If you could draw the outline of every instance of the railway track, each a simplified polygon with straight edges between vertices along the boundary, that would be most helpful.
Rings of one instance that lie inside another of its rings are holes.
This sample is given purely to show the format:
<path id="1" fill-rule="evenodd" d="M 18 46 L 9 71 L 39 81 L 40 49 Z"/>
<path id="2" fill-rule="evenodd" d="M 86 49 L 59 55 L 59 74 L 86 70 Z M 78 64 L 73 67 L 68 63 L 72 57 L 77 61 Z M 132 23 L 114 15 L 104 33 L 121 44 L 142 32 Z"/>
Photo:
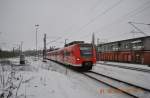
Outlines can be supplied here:
<path id="1" fill-rule="evenodd" d="M 132 84 L 118 79 L 102 74 L 92 71 L 89 71 L 85 72 L 79 72 L 82 74 L 90 78 L 102 83 L 111 87 L 115 89 L 109 89 L 113 92 L 116 93 L 120 92 L 119 91 L 128 95 L 134 98 L 150 98 L 150 89 L 138 86 L 139 85 Z M 63 65 L 63 64 L 56 62 L 57 63 L 61 65 Z M 73 69 L 68 68 L 71 70 Z M 109 93 L 111 92 L 106 92 Z M 105 92 L 105 89 L 104 90 Z"/>
<path id="2" fill-rule="evenodd" d="M 120 91 L 121 92 L 122 92 L 133 97 L 134 98 L 150 98 L 150 89 L 149 89 L 135 85 L 136 84 L 133 84 L 117 79 L 111 77 L 103 74 L 98 73 L 91 71 L 87 71 L 89 72 L 82 72 L 82 74 L 86 75 L 84 76 L 88 76 L 88 77 L 100 82 L 101 82 L 115 89 L 117 89 L 115 90 L 111 90 L 111 92 L 115 92 L 113 93 Z M 119 90 L 117 91 L 116 90 L 117 90 Z"/>
<path id="3" fill-rule="evenodd" d="M 115 67 L 127 69 L 132 70 L 139 71 L 143 72 L 150 73 L 150 70 L 149 69 L 139 68 L 126 66 L 122 66 L 113 64 L 110 64 L 98 63 L 99 64 L 110 66 Z"/>

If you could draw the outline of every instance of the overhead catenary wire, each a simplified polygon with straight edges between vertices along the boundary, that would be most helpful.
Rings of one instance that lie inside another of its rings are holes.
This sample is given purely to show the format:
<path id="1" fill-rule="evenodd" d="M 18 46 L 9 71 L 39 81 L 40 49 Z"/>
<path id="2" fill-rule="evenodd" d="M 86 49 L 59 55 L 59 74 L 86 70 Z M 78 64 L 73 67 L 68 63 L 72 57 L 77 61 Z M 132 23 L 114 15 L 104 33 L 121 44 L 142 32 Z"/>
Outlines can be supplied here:
<path id="1" fill-rule="evenodd" d="M 121 4 L 123 0 L 120 0 L 116 2 L 116 3 L 109 7 L 104 11 L 96 16 L 90 20 L 85 24 L 78 29 L 77 32 L 80 32 L 81 31 L 89 25 L 102 16 L 106 14 L 110 11 L 116 7 L 120 4 Z M 91 32 L 90 31 L 90 33 L 91 33 Z M 70 34 L 70 36 L 71 36 L 71 35 Z M 83 37 L 84 37 L 84 36 L 83 35 Z M 82 37 L 81 36 L 81 38 L 82 38 Z"/>
<path id="2" fill-rule="evenodd" d="M 117 1 L 115 4 L 114 4 L 106 9 L 106 10 L 101 13 L 97 15 L 86 23 L 87 24 L 82 25 L 78 30 L 75 31 L 80 32 L 81 31 L 89 25 L 102 16 L 106 14 L 110 11 L 114 9 L 116 7 L 124 1 L 122 0 Z M 71 34 L 69 37 L 72 36 Z"/>
<path id="3" fill-rule="evenodd" d="M 112 25 L 116 24 L 124 22 L 122 21 L 126 21 L 126 20 L 129 16 L 132 17 L 138 14 L 139 14 L 150 7 L 149 3 L 150 5 L 150 1 L 148 1 L 142 4 L 138 7 L 136 8 L 124 15 L 120 18 L 107 25 L 106 25 L 95 31 L 95 32 L 99 32 L 103 30 L 104 29 L 109 28 L 107 27 L 112 27 Z"/>
<path id="4" fill-rule="evenodd" d="M 97 30 L 93 32 L 97 32 L 98 35 L 100 31 L 101 32 L 102 32 L 102 29 L 106 29 L 108 27 L 112 27 L 112 25 L 119 23 L 117 22 L 122 23 L 124 21 L 126 21 L 129 16 L 132 17 L 138 14 L 142 14 L 140 13 L 148 9 L 149 7 L 150 9 L 150 1 L 148 1 L 142 4 L 138 7 L 126 14 L 122 17 L 116 20 L 112 23 L 107 25 L 102 28 L 101 29 L 101 30 Z M 125 36 L 123 35 L 126 34 L 130 34 L 128 33 L 123 33 L 121 34 L 119 34 L 119 36 L 117 34 L 118 37 L 121 35 Z M 106 39 L 111 39 L 117 36 L 113 36 Z M 148 25 L 149 25 L 149 24 L 148 23 Z M 146 33 L 145 34 L 146 36 Z"/>
<path id="5" fill-rule="evenodd" d="M 97 0 L 95 4 L 90 8 L 90 11 L 92 11 L 104 1 L 105 0 Z"/>
<path id="6" fill-rule="evenodd" d="M 56 42 L 62 38 L 60 37 L 59 37 L 54 40 L 47 42 L 46 45 L 50 44 L 51 43 Z"/>
<path id="7" fill-rule="evenodd" d="M 122 17 L 114 21 L 114 22 L 107 25 L 101 28 L 101 30 L 104 29 L 108 28 L 106 27 L 111 27 L 113 25 L 118 23 L 119 22 L 120 23 L 126 20 L 125 18 L 128 18 L 129 16 L 132 17 L 138 14 L 142 14 L 140 13 L 149 8 L 150 8 L 150 4 L 149 6 L 150 2 L 150 1 L 146 1 L 146 2 L 142 4 L 138 7 L 129 12 Z M 100 30 L 97 30 L 93 32 L 97 32 L 99 34 L 98 32 L 100 32 Z M 122 35 L 123 35 L 123 34 L 122 33 Z"/>
<path id="8" fill-rule="evenodd" d="M 116 20 L 112 23 L 107 26 L 107 25 L 103 28 L 105 28 L 116 23 L 117 25 L 117 22 L 121 22 L 125 20 L 124 18 L 128 18 L 129 16 L 133 16 L 139 14 L 141 14 L 139 13 L 146 9 L 150 7 L 149 6 L 148 3 L 149 5 L 150 1 L 148 1 L 142 4 L 138 7 L 134 9 L 128 13 L 126 14 L 122 17 Z M 78 29 L 77 29 L 79 32 L 86 28 L 87 26 L 91 24 L 100 17 L 107 14 L 109 12 L 114 8 L 119 5 L 122 1 L 123 0 L 120 0 L 114 4 L 107 9 L 103 12 L 96 16 L 92 19 L 90 20 L 84 25 Z M 85 37 L 89 35 L 91 32 L 88 32 L 90 33 L 83 36 L 83 37 L 81 35 L 81 38 Z M 96 35 L 99 31 L 98 30 L 93 32 L 96 32 Z"/>
<path id="9" fill-rule="evenodd" d="M 106 14 L 114 8 L 118 6 L 117 5 L 121 4 L 123 0 L 119 0 L 119 1 L 108 8 L 104 11 L 98 15 L 94 17 L 94 18 L 89 21 L 84 25 L 77 30 L 78 32 L 82 30 L 90 24 L 92 23 L 97 19 Z"/>

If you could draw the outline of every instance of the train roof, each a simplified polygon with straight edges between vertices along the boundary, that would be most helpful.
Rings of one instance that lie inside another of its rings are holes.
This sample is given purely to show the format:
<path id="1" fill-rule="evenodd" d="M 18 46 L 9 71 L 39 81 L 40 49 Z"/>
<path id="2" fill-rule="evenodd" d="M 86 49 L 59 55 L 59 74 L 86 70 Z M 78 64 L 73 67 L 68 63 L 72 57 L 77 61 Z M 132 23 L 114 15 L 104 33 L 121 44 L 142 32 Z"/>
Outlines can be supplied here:
<path id="1" fill-rule="evenodd" d="M 84 43 L 84 41 L 75 41 L 71 42 L 65 45 L 65 47 L 67 47 L 73 45 L 78 45 L 76 44 L 80 45 L 85 46 L 93 45 L 90 43 Z M 63 47 L 62 48 L 58 48 L 47 52 L 55 52 L 59 51 L 63 49 Z"/>
<path id="2" fill-rule="evenodd" d="M 150 36 L 143 36 L 145 37 L 140 37 L 128 39 L 116 41 L 109 42 L 100 44 L 97 44 L 99 45 L 97 46 L 102 45 L 113 43 L 126 41 L 138 40 L 143 39 L 150 38 Z"/>
<path id="3" fill-rule="evenodd" d="M 83 44 L 85 42 L 83 41 L 75 41 L 71 42 L 65 45 L 65 47 L 76 44 Z"/>
<path id="4" fill-rule="evenodd" d="M 86 43 L 83 41 L 73 41 L 73 42 L 66 44 L 65 47 L 66 47 L 77 44 L 80 45 L 84 45 L 89 46 L 87 45 L 92 45 L 92 43 Z"/>

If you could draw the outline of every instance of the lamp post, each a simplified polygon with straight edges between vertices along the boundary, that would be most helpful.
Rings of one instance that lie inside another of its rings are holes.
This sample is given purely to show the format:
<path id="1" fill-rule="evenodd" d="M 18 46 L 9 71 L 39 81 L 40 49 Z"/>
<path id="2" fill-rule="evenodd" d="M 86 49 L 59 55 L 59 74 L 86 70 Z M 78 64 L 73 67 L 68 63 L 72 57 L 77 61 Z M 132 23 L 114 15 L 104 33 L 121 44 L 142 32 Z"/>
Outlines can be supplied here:
<path id="1" fill-rule="evenodd" d="M 20 48 L 20 49 L 21 55 L 22 53 L 23 41 L 21 41 Z"/>
<path id="2" fill-rule="evenodd" d="M 38 55 L 37 46 L 38 41 L 37 43 L 37 33 L 39 28 L 39 24 L 37 24 L 35 25 L 36 31 L 36 40 L 35 45 L 36 43 L 36 49 L 35 50 L 36 52 L 35 57 L 35 61 Z"/>

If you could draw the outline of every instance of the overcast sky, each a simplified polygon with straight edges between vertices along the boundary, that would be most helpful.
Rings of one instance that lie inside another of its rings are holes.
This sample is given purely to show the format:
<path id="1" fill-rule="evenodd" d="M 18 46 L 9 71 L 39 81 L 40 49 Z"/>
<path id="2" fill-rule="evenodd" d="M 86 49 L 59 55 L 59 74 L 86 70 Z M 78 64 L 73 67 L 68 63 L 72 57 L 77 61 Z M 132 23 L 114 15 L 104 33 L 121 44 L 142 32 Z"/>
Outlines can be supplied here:
<path id="1" fill-rule="evenodd" d="M 137 22 L 146 24 L 150 23 L 150 0 L 0 0 L 0 47 L 3 49 L 12 49 L 12 47 L 16 47 L 23 40 L 23 50 L 30 49 L 35 49 L 35 24 L 39 24 L 38 37 L 38 48 L 42 50 L 43 44 L 43 34 L 46 33 L 47 35 L 47 41 L 49 42 L 48 47 L 51 45 L 52 46 L 62 47 L 64 44 L 64 40 L 68 38 L 67 43 L 75 40 L 82 40 L 87 42 L 91 42 L 91 37 L 93 31 L 96 37 L 100 39 L 100 41 L 112 41 L 130 38 L 134 36 L 143 36 L 141 33 L 134 35 L 130 32 L 134 30 L 132 26 L 127 23 L 130 21 Z M 150 26 L 146 25 L 138 24 L 134 24 L 139 28 L 148 35 L 150 35 Z"/>

